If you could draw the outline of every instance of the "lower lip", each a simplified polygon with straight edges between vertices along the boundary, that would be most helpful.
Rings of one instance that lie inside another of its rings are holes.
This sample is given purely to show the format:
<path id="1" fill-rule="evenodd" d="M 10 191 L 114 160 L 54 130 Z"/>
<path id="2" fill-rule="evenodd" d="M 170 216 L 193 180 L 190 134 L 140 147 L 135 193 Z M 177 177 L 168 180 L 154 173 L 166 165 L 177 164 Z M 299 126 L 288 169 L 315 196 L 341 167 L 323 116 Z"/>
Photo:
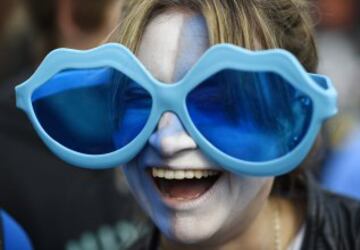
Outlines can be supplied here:
<path id="1" fill-rule="evenodd" d="M 165 195 L 160 191 L 155 182 L 154 177 L 152 177 L 151 173 L 149 173 L 152 180 L 153 185 L 155 186 L 155 190 L 157 190 L 159 196 L 164 203 L 169 207 L 178 210 L 182 210 L 191 209 L 197 207 L 211 199 L 212 197 L 216 195 L 220 189 L 224 184 L 226 177 L 226 173 L 222 172 L 216 181 L 212 184 L 208 190 L 207 190 L 202 194 L 195 198 L 189 199 L 181 199 L 175 198 L 168 196 Z"/>

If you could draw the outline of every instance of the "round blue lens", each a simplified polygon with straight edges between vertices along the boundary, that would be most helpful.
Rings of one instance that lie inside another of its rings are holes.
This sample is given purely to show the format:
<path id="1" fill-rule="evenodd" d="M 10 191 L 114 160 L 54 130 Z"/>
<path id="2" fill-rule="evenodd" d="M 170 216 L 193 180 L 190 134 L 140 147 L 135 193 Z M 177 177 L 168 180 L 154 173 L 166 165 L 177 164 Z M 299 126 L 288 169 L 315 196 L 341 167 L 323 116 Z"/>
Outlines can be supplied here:
<path id="1" fill-rule="evenodd" d="M 200 84 L 189 93 L 186 102 L 189 114 L 198 131 L 214 146 L 221 151 L 237 159 L 254 162 L 261 162 L 276 159 L 285 155 L 290 152 L 301 142 L 309 128 L 313 110 L 313 103 L 307 95 L 296 89 L 288 82 L 278 74 L 270 72 L 251 72 L 230 69 L 220 71 Z"/>
<path id="2" fill-rule="evenodd" d="M 135 138 L 143 129 L 149 117 L 152 105 L 152 99 L 149 93 L 138 84 L 117 70 L 110 68 L 96 68 L 92 69 L 71 69 L 63 71 L 57 74 L 35 90 L 32 96 L 32 101 L 35 114 L 40 124 L 47 134 L 60 144 L 70 149 L 81 153 L 90 154 L 103 154 L 113 152 L 125 146 Z"/>

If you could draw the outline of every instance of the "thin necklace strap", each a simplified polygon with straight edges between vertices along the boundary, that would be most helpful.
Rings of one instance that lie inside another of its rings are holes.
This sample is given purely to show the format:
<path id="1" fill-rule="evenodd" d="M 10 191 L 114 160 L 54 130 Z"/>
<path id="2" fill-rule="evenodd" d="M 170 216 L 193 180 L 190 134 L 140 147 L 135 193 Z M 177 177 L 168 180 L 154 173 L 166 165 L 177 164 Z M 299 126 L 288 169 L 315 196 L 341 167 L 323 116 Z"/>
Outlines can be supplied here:
<path id="1" fill-rule="evenodd" d="M 280 211 L 278 202 L 275 201 L 273 207 L 273 217 L 274 235 L 274 249 L 277 250 L 281 250 L 281 230 L 280 215 Z"/>

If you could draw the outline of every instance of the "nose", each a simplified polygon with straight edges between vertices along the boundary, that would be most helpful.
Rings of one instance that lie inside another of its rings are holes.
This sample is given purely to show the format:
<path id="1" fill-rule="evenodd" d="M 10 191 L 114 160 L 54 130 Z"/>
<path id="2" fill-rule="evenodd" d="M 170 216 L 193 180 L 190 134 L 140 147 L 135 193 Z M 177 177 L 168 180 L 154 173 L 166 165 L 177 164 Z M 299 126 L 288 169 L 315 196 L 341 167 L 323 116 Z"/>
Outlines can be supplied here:
<path id="1" fill-rule="evenodd" d="M 157 129 L 151 136 L 149 140 L 149 144 L 162 156 L 166 157 L 170 157 L 182 151 L 192 149 L 196 149 L 197 146 L 193 139 L 188 135 L 180 121 L 178 117 L 174 114 L 170 112 L 165 112 L 162 116 L 159 121 Z"/>

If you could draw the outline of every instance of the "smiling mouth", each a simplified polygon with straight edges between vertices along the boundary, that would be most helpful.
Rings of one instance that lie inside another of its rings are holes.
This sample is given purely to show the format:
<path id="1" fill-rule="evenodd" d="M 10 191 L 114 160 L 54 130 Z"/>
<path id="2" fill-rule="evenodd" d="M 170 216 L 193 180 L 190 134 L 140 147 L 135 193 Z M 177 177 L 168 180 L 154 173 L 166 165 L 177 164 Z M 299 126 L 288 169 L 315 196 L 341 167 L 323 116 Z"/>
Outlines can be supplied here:
<path id="1" fill-rule="evenodd" d="M 215 183 L 218 180 L 222 173 L 221 171 L 211 170 L 173 170 L 161 168 L 151 168 L 151 175 L 158 189 L 162 195 L 166 198 L 174 199 L 179 200 L 190 200 L 198 198 L 208 191 Z"/>

